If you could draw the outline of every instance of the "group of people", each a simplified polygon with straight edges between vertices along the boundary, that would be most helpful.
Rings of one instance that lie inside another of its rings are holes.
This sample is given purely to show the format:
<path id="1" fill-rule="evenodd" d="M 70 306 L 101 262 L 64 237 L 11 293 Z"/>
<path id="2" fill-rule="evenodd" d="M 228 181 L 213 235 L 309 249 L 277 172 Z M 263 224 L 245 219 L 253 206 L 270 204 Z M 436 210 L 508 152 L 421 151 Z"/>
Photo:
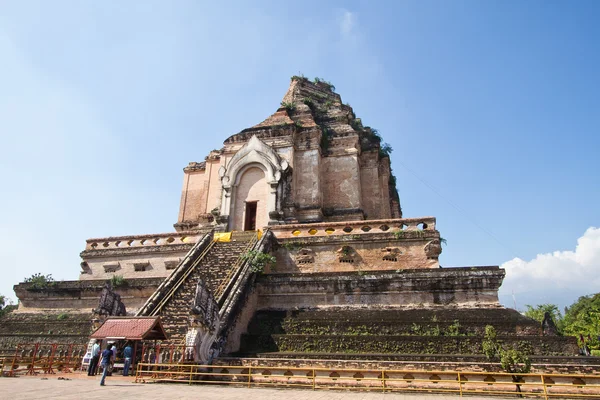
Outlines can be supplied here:
<path id="1" fill-rule="evenodd" d="M 102 377 L 100 383 L 101 387 L 105 385 L 106 376 L 112 375 L 112 373 L 117 353 L 117 349 L 114 343 L 111 344 L 107 344 L 106 349 L 101 352 L 100 342 L 97 339 L 92 348 L 91 357 L 92 355 L 88 369 L 88 376 L 92 376 L 96 375 L 99 364 L 102 367 L 103 371 Z M 130 343 L 128 341 L 123 351 L 124 364 L 123 371 L 123 376 L 128 376 L 129 369 L 131 365 L 133 351 Z"/>

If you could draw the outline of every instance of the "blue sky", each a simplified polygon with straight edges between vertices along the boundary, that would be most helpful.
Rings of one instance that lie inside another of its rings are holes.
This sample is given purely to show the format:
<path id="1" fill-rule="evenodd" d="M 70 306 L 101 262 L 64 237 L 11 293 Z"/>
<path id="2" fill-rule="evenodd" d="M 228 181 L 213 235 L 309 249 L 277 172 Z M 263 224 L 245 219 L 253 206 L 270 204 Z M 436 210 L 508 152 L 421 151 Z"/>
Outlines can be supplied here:
<path id="1" fill-rule="evenodd" d="M 177 217 L 184 166 L 190 161 L 200 161 L 230 135 L 263 120 L 277 108 L 293 74 L 329 79 L 365 124 L 377 128 L 393 148 L 392 159 L 405 217 L 436 215 L 440 232 L 448 243 L 440 260 L 443 266 L 504 265 L 508 274 L 501 292 L 502 301 L 512 307 L 514 291 L 517 307 L 547 302 L 568 305 L 579 296 L 600 291 L 600 178 L 600 137 L 600 6 L 597 2 L 519 1 L 262 2 L 121 2 L 0 0 L 0 172 L 4 189 L 0 201 L 0 237 L 3 259 L 0 293 L 14 297 L 12 285 L 38 271 L 61 279 L 77 279 L 85 238 L 171 231 Z"/>

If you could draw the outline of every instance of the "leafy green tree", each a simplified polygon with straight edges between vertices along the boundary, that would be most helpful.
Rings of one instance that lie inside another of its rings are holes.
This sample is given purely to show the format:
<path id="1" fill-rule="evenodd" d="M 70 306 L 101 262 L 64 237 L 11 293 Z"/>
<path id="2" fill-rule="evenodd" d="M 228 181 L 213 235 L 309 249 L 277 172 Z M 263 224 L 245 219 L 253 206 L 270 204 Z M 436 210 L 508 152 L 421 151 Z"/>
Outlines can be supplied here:
<path id="1" fill-rule="evenodd" d="M 15 309 L 17 308 L 17 306 L 12 304 L 12 301 L 5 296 L 4 295 L 0 295 L 0 317 L 11 312 Z"/>
<path id="2" fill-rule="evenodd" d="M 558 329 L 559 333 L 562 333 L 563 329 L 563 317 L 557 305 L 546 303 L 534 307 L 530 305 L 526 305 L 527 309 L 523 314 L 528 317 L 536 320 L 541 323 L 543 322 L 544 316 L 547 311 L 552 318 Z"/>
<path id="3" fill-rule="evenodd" d="M 564 331 L 566 335 L 574 336 L 578 338 L 583 337 L 589 348 L 595 350 L 600 349 L 600 345 L 597 338 L 600 334 L 600 292 L 594 295 L 582 296 L 576 302 L 566 309 L 563 321 Z"/>
<path id="4" fill-rule="evenodd" d="M 531 353 L 531 349 L 526 346 L 522 348 L 509 348 L 505 349 L 499 341 L 494 327 L 490 325 L 486 325 L 484 339 L 482 343 L 482 349 L 487 358 L 491 360 L 499 361 L 503 370 L 511 374 L 513 382 L 516 383 L 516 391 L 521 394 L 521 378 L 518 374 L 527 373 L 531 371 L 531 361 L 529 357 Z"/>

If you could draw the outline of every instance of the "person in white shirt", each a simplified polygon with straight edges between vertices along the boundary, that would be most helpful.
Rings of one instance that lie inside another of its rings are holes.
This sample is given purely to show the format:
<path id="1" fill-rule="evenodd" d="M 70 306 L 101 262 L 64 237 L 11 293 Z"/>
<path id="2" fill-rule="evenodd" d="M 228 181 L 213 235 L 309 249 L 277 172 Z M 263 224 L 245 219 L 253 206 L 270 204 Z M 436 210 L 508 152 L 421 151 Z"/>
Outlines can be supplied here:
<path id="1" fill-rule="evenodd" d="M 100 341 L 96 340 L 92 348 L 91 354 L 92 356 L 88 369 L 88 376 L 91 376 L 96 375 L 100 356 L 100 347 L 99 342 Z"/>

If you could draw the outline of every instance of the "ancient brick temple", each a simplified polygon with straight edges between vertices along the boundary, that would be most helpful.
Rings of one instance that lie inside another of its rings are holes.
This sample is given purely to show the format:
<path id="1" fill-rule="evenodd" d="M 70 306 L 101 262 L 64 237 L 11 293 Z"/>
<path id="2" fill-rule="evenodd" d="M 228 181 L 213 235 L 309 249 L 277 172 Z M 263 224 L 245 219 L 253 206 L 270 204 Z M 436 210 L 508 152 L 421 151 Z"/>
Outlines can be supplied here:
<path id="1" fill-rule="evenodd" d="M 180 209 L 174 232 L 87 240 L 78 281 L 61 282 L 40 291 L 24 283 L 14 286 L 21 303 L 13 318 L 35 318 L 36 313 L 69 313 L 79 321 L 92 310 L 125 310 L 129 315 L 160 316 L 172 343 L 187 343 L 198 362 L 213 362 L 225 356 L 371 358 L 384 355 L 401 359 L 403 355 L 481 355 L 481 336 L 485 325 L 494 325 L 506 342 L 527 340 L 537 357 L 576 354 L 577 348 L 572 339 L 542 335 L 540 324 L 500 305 L 497 294 L 505 273 L 498 267 L 440 268 L 441 240 L 434 217 L 403 218 L 396 183 L 390 167 L 389 151 L 376 130 L 365 126 L 328 83 L 294 76 L 278 110 L 264 121 L 227 138 L 221 150 L 214 150 L 201 162 L 192 162 L 185 168 Z M 2 326 L 14 331 L 17 321 L 7 320 Z M 260 257 L 270 253 L 276 261 Z"/>

